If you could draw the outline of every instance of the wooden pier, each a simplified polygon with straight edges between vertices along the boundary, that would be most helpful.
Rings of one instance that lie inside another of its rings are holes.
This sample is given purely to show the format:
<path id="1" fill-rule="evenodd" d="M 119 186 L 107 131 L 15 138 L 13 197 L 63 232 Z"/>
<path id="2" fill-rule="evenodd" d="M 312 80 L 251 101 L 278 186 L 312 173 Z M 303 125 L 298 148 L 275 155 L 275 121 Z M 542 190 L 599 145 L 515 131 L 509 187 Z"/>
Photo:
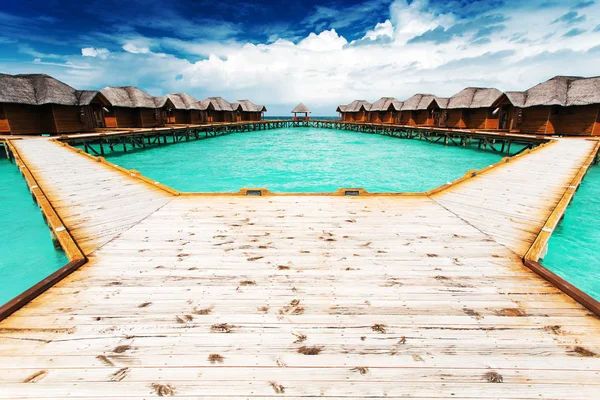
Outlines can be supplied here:
<path id="1" fill-rule="evenodd" d="M 125 399 L 172 398 L 393 398 L 590 399 L 600 398 L 600 319 L 522 263 L 522 259 L 577 174 L 596 149 L 596 142 L 579 139 L 558 140 L 430 196 L 178 196 L 151 183 L 50 140 L 32 139 L 12 143 L 89 262 L 0 323 L 0 399 L 120 398 Z"/>

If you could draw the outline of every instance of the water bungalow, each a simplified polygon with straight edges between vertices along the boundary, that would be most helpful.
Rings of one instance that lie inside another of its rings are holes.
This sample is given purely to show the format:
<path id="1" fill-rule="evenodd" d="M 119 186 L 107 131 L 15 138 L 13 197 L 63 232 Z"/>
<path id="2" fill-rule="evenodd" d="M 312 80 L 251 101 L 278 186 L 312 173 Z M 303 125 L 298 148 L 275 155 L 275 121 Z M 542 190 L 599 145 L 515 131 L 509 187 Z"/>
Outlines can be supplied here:
<path id="1" fill-rule="evenodd" d="M 516 132 L 542 134 L 582 135 L 600 135 L 600 77 L 583 78 L 579 77 L 557 76 L 522 92 L 506 92 L 504 97 L 498 100 L 505 102 L 514 110 L 510 115 L 509 130 Z"/>
<path id="2" fill-rule="evenodd" d="M 15 75 L 0 74 L 0 133 L 19 134 L 53 134 L 92 131 L 96 128 L 104 127 L 104 109 L 110 105 L 107 99 L 98 91 L 78 90 L 54 78 L 44 74 L 37 74 Z"/>
<path id="3" fill-rule="evenodd" d="M 227 102 L 226 100 L 221 97 L 210 97 L 203 100 L 200 104 L 200 109 L 206 113 L 206 121 L 210 123 L 215 122 L 234 122 L 237 118 L 235 114 L 235 111 L 231 103 Z"/>
<path id="4" fill-rule="evenodd" d="M 369 112 L 371 108 L 371 103 L 364 100 L 355 100 L 347 105 L 342 105 L 338 106 L 337 111 L 341 116 L 341 120 L 345 122 L 369 122 Z"/>
<path id="5" fill-rule="evenodd" d="M 232 104 L 232 108 L 237 109 L 237 122 L 248 121 L 261 121 L 263 117 L 263 113 L 267 111 L 266 107 L 263 105 L 259 105 L 255 104 L 249 100 L 238 100 Z"/>
<path id="6" fill-rule="evenodd" d="M 394 124 L 399 122 L 399 116 L 403 103 L 400 101 L 392 97 L 383 97 L 372 104 L 370 108 L 369 117 L 369 122 L 374 123 Z"/>
<path id="7" fill-rule="evenodd" d="M 433 126 L 434 124 L 433 116 L 430 110 L 430 107 L 436 96 L 429 94 L 416 94 L 402 103 L 399 121 L 400 125 L 415 126 Z"/>
<path id="8" fill-rule="evenodd" d="M 439 126 L 451 128 L 488 130 L 496 130 L 505 124 L 510 113 L 505 104 L 500 106 L 496 105 L 497 101 L 503 96 L 502 92 L 494 88 L 480 88 L 470 87 L 462 90 L 458 93 L 448 99 L 446 107 L 442 107 L 444 116 Z"/>
<path id="9" fill-rule="evenodd" d="M 162 99 L 154 97 L 133 86 L 126 86 L 122 87 L 106 87 L 100 91 L 108 100 L 111 104 L 111 108 L 105 115 L 106 128 L 146 128 L 164 126 L 166 119 L 166 108 L 174 106 L 166 99 Z"/>
<path id="10" fill-rule="evenodd" d="M 294 114 L 293 121 L 309 121 L 310 119 L 309 115 L 311 112 L 304 104 L 300 103 L 290 112 Z M 298 117 L 298 114 L 304 114 L 304 116 L 302 116 Z"/>
<path id="11" fill-rule="evenodd" d="M 172 107 L 167 109 L 167 124 L 198 124 L 206 122 L 206 114 L 201 109 L 200 102 L 192 96 L 185 93 L 178 93 L 176 94 L 168 94 L 160 98 L 159 103 L 169 101 Z"/>

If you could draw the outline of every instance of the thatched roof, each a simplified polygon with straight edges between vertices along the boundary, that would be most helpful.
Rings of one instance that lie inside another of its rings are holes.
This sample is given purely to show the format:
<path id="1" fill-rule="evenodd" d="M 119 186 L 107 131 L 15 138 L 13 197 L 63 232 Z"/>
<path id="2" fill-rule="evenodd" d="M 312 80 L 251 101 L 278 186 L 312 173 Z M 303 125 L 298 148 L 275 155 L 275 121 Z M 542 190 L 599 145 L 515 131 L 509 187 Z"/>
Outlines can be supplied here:
<path id="1" fill-rule="evenodd" d="M 494 88 L 480 88 L 470 87 L 462 90 L 448 99 L 447 109 L 458 109 L 487 108 L 491 107 L 497 99 L 501 97 L 503 93 Z"/>
<path id="2" fill-rule="evenodd" d="M 0 103 L 12 103 L 34 105 L 52 104 L 78 106 L 87 105 L 91 103 L 98 94 L 98 91 L 79 91 L 64 83 L 50 76 L 43 74 L 26 74 L 16 75 L 0 74 Z"/>
<path id="3" fill-rule="evenodd" d="M 106 87 L 101 90 L 101 92 L 109 101 L 113 107 L 140 108 L 160 108 L 156 105 L 164 102 L 167 99 L 156 98 L 133 86 L 125 86 L 123 87 Z"/>
<path id="4" fill-rule="evenodd" d="M 183 110 L 200 110 L 200 105 L 198 100 L 191 96 L 185 93 L 179 93 L 175 94 L 168 94 L 164 96 L 157 98 L 156 104 L 159 108 L 164 106 L 169 100 L 174 109 Z"/>
<path id="5" fill-rule="evenodd" d="M 241 111 L 246 112 L 266 112 L 267 110 L 265 106 L 263 105 L 257 105 L 252 102 L 248 100 L 237 100 L 236 102 L 232 103 L 232 106 L 236 107 L 236 105 L 240 105 L 238 106 L 241 107 Z"/>
<path id="6" fill-rule="evenodd" d="M 200 102 L 200 110 L 206 110 L 210 108 L 216 111 L 234 111 L 234 109 L 230 103 L 220 97 L 210 97 Z"/>
<path id="7" fill-rule="evenodd" d="M 343 107 L 345 107 L 343 112 L 352 113 L 361 111 L 362 107 L 366 111 L 372 110 L 371 109 L 372 104 L 364 100 L 354 100 L 354 101 Z"/>
<path id="8" fill-rule="evenodd" d="M 310 111 L 304 104 L 300 103 L 290 112 L 293 113 L 310 113 Z"/>
<path id="9" fill-rule="evenodd" d="M 342 113 L 346 112 L 347 106 L 345 105 L 339 105 L 337 109 L 336 108 L 336 112 L 338 112 Z"/>
<path id="10" fill-rule="evenodd" d="M 531 88 L 524 92 L 524 101 L 522 107 L 545 106 L 577 106 L 595 104 L 600 104 L 600 77 L 594 77 L 588 78 L 564 76 L 557 76 L 547 81 L 539 84 Z"/>
<path id="11" fill-rule="evenodd" d="M 392 97 L 383 97 L 372 104 L 369 111 L 388 111 L 392 110 L 396 111 L 400 111 L 403 104 L 402 102 Z"/>
<path id="12" fill-rule="evenodd" d="M 403 102 L 401 110 L 405 111 L 426 110 L 435 98 L 435 96 L 430 94 L 417 94 Z"/>
<path id="13" fill-rule="evenodd" d="M 511 92 L 506 92 L 504 93 L 513 106 L 518 107 L 524 107 L 527 96 L 527 92 L 509 91 Z"/>
<path id="14" fill-rule="evenodd" d="M 437 106 L 441 109 L 446 109 L 448 105 L 449 99 L 450 98 L 444 98 L 435 96 L 432 102 L 433 103 L 437 104 Z"/>

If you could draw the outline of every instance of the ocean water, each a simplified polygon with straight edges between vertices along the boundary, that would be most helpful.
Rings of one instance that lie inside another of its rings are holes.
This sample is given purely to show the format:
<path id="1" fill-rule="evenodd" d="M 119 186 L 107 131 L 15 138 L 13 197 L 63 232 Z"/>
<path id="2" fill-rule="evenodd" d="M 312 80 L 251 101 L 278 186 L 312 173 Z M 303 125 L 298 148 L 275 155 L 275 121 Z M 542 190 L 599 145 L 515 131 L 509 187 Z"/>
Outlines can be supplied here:
<path id="1" fill-rule="evenodd" d="M 567 209 L 564 218 L 559 224 L 553 233 L 548 244 L 548 253 L 540 263 L 589 295 L 600 301 L 600 166 L 593 166 L 589 170 L 584 179 L 572 202 Z"/>
<path id="2" fill-rule="evenodd" d="M 363 188 L 371 192 L 413 192 L 429 190 L 463 176 L 467 171 L 482 168 L 499 161 L 502 157 L 490 152 L 378 135 L 355 132 L 308 128 L 290 128 L 239 133 L 203 140 L 182 143 L 125 153 L 113 153 L 106 156 L 108 160 L 125 168 L 138 170 L 144 175 L 181 191 L 206 192 L 233 192 L 245 187 L 266 188 L 274 192 L 330 192 L 342 188 Z"/>
<path id="3" fill-rule="evenodd" d="M 68 263 L 68 260 L 64 252 L 55 250 L 51 238 L 49 229 L 43 219 L 41 211 L 33 200 L 25 182 L 15 165 L 11 163 L 6 159 L 0 159 L 0 181 L 2 185 L 0 194 L 0 305 L 5 303 Z"/>

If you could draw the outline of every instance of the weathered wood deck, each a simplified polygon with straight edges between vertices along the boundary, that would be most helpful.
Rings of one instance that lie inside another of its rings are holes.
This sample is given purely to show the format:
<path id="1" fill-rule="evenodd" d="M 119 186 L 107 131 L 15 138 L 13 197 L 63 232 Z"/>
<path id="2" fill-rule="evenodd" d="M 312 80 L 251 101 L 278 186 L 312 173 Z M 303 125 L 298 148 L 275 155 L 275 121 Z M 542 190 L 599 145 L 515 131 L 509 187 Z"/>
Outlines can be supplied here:
<path id="1" fill-rule="evenodd" d="M 600 319 L 521 264 L 521 258 L 593 146 L 582 140 L 561 140 L 432 197 L 244 196 L 174 196 L 53 143 L 31 139 L 14 144 L 89 259 L 87 264 L 0 324 L 0 398 L 149 398 L 161 395 L 182 398 L 389 398 L 592 399 L 600 396 Z"/>

